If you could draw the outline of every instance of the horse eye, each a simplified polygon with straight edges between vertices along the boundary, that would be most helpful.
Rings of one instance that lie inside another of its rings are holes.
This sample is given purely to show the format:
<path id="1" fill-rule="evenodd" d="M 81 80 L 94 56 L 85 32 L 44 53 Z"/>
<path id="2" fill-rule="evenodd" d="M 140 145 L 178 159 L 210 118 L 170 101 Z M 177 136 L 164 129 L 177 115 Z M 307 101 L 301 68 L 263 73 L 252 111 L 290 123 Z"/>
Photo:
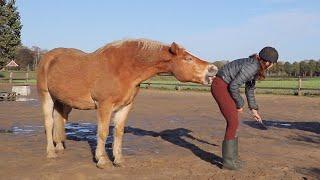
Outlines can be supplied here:
<path id="1" fill-rule="evenodd" d="M 191 61 L 193 59 L 191 58 L 193 57 L 190 56 L 186 57 L 187 62 L 188 61 Z"/>

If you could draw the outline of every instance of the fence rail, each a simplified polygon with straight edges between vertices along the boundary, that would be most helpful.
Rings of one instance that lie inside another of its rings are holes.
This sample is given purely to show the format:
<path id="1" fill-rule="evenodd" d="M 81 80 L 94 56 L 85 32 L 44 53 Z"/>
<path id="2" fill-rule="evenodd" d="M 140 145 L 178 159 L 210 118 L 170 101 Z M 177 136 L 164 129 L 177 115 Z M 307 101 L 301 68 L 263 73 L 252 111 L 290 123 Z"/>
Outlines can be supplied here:
<path id="1" fill-rule="evenodd" d="M 145 85 L 151 87 L 153 85 L 173 86 L 186 87 L 206 87 L 210 88 L 212 86 L 210 85 L 205 85 L 191 84 L 175 83 L 166 83 L 150 82 L 143 82 L 142 85 Z M 320 92 L 320 88 L 304 88 L 300 87 L 295 88 L 291 87 L 275 87 L 259 86 L 255 88 L 258 89 L 276 89 L 293 90 L 316 90 L 314 91 L 319 90 Z M 242 88 L 244 88 L 243 86 Z"/>
<path id="2" fill-rule="evenodd" d="M 270 78 L 261 82 L 257 82 L 256 89 L 258 93 L 286 94 L 307 95 L 320 95 L 320 78 L 296 78 L 284 77 L 282 81 L 280 77 L 275 78 Z M 191 83 L 182 83 L 176 80 L 171 80 L 174 78 L 170 78 L 170 75 L 164 75 L 168 77 L 161 76 L 160 74 L 159 78 L 153 79 L 148 80 L 142 83 L 141 82 L 141 87 L 146 88 L 151 88 L 172 89 L 179 90 L 183 89 L 190 90 L 206 90 L 206 91 L 210 90 L 210 85 L 203 85 Z M 244 87 L 241 87 L 240 91 L 244 91 Z"/>
<path id="3" fill-rule="evenodd" d="M 272 93 L 275 91 L 282 91 L 284 92 L 279 94 L 295 94 L 299 95 L 308 94 L 320 95 L 320 78 L 302 78 L 280 77 L 275 78 L 270 78 L 260 83 L 258 82 L 256 86 L 256 89 L 261 92 L 264 90 L 268 93 Z M 176 80 L 172 74 L 162 73 L 157 76 L 146 81 L 140 84 L 140 87 L 145 88 L 156 88 L 167 89 L 184 90 L 182 89 L 191 90 L 204 90 L 208 91 L 211 87 L 208 85 L 203 85 L 191 83 L 182 83 Z M 14 72 L 10 72 L 0 72 L 0 83 L 10 83 L 15 84 L 19 83 L 26 84 L 31 84 L 36 82 L 36 73 L 33 71 L 29 72 L 27 71 L 23 72 L 19 71 Z M 243 92 L 243 87 L 241 89 Z"/>
<path id="4" fill-rule="evenodd" d="M 22 83 L 26 84 L 31 82 L 34 81 L 35 81 L 35 72 L 33 71 L 4 71 L 6 72 L 1 72 L 0 77 L 0 82 L 3 83 Z"/>

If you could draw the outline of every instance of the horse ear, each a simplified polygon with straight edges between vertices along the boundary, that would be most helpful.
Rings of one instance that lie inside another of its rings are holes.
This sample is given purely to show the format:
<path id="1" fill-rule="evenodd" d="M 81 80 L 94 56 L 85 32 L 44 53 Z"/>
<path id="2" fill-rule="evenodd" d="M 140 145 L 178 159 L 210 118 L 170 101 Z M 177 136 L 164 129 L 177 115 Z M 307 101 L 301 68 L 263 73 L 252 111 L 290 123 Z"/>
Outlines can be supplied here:
<path id="1" fill-rule="evenodd" d="M 171 45 L 170 49 L 169 50 L 171 53 L 175 55 L 179 54 L 182 49 L 181 48 L 177 43 L 173 42 Z"/>

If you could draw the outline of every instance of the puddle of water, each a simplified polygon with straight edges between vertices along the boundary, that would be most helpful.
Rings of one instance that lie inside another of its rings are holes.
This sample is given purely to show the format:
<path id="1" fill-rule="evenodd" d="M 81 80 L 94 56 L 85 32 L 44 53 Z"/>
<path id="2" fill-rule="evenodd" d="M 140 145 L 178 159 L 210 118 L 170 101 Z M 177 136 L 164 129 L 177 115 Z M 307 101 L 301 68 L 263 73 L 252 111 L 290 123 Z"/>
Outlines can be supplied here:
<path id="1" fill-rule="evenodd" d="M 97 141 L 96 135 L 97 131 L 97 127 L 95 124 L 89 123 L 67 123 L 65 127 L 66 131 L 67 139 L 79 141 L 87 141 L 96 144 L 96 139 Z M 27 134 L 39 132 L 43 132 L 44 130 L 44 126 L 34 125 L 23 125 L 21 126 L 14 126 L 11 128 L 7 130 L 8 129 L 2 129 L 1 132 L 4 133 L 23 134 Z M 113 140 L 112 133 L 112 131 L 110 131 L 110 135 L 108 136 L 106 144 L 111 144 Z"/>
<path id="2" fill-rule="evenodd" d="M 90 144 L 91 148 L 95 148 L 97 144 L 96 145 L 97 139 L 96 135 L 97 133 L 97 127 L 95 124 L 89 123 L 67 123 L 65 127 L 67 138 L 68 140 L 81 141 L 86 141 Z M 18 135 L 21 134 L 25 135 L 28 134 L 32 135 L 32 134 L 40 132 L 44 132 L 44 126 L 34 125 L 36 126 L 28 125 L 24 125 L 22 126 L 13 126 L 12 128 L 8 129 L 0 129 L 0 133 L 10 133 Z M 106 145 L 106 149 L 112 149 L 113 136 L 113 132 L 111 129 L 108 138 L 107 136 Z M 130 148 L 123 147 L 122 149 L 125 150 L 130 150 Z"/>
<path id="3" fill-rule="evenodd" d="M 277 122 L 271 122 L 273 123 L 268 123 L 269 126 L 292 126 L 292 124 L 285 123 Z"/>
<path id="4" fill-rule="evenodd" d="M 15 101 L 20 102 L 34 101 L 37 101 L 37 99 L 30 98 L 24 97 L 20 97 L 18 96 Z"/>
<path id="5" fill-rule="evenodd" d="M 66 132 L 66 135 L 73 135 L 77 133 L 71 132 Z"/>
<path id="6" fill-rule="evenodd" d="M 14 126 L 8 131 L 10 131 L 14 134 L 22 134 L 35 132 L 39 132 L 43 131 L 43 126 L 37 126 L 25 125 L 20 127 L 16 126 Z"/>
<path id="7" fill-rule="evenodd" d="M 67 123 L 65 127 L 67 136 L 67 139 L 71 140 L 80 141 L 87 141 L 94 146 L 96 146 L 96 139 L 97 141 L 96 135 L 97 131 L 97 127 L 95 124 L 89 123 Z M 108 145 L 112 144 L 113 140 L 112 131 L 110 131 L 110 133 L 106 141 L 106 145 Z"/>
<path id="8" fill-rule="evenodd" d="M 313 133 L 320 134 L 320 123 L 315 121 L 307 122 L 289 122 L 269 120 L 263 120 L 263 123 L 269 128 L 277 128 L 294 129 L 304 131 L 312 132 Z M 258 124 L 252 121 L 244 121 L 243 123 L 251 127 L 255 128 L 260 129 L 259 126 L 255 125 Z"/>
<path id="9" fill-rule="evenodd" d="M 72 140 L 85 141 L 96 141 L 97 126 L 95 124 L 89 123 L 67 123 L 65 127 L 67 138 Z M 34 125 L 24 125 L 20 126 L 14 126 L 8 130 L 4 129 L 0 131 L 2 132 L 6 132 L 16 134 L 22 134 L 36 132 L 43 132 L 44 130 L 44 126 Z M 110 131 L 110 136 L 108 137 L 108 141 L 112 141 L 112 131 Z"/>

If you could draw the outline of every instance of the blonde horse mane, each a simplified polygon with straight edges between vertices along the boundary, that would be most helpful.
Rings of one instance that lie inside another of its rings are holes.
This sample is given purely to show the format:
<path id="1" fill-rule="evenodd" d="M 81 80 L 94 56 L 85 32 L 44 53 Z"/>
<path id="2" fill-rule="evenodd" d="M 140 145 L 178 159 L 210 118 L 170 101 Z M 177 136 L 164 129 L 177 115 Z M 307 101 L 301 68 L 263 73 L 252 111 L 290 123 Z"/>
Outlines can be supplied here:
<path id="1" fill-rule="evenodd" d="M 100 48 L 95 52 L 100 52 L 111 47 L 119 48 L 120 47 L 126 43 L 133 42 L 137 42 L 138 44 L 138 48 L 139 46 L 141 50 L 157 51 L 161 51 L 164 46 L 168 46 L 168 45 L 161 42 L 147 39 L 122 39 L 124 40 L 120 40 L 109 43 L 101 48 Z"/>

